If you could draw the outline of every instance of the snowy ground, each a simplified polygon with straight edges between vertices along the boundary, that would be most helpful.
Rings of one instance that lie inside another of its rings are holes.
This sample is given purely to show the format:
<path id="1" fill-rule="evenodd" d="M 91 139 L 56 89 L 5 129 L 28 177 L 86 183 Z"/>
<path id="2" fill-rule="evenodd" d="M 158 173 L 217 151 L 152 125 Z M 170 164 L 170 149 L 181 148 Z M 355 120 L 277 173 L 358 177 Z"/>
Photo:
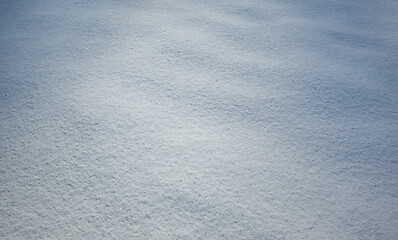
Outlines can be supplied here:
<path id="1" fill-rule="evenodd" d="M 396 239 L 398 232 L 398 4 L 395 0 L 360 1 L 326 0 L 203 1 L 53 0 L 1 0 L 0 8 L 0 239 L 340 239 Z"/>

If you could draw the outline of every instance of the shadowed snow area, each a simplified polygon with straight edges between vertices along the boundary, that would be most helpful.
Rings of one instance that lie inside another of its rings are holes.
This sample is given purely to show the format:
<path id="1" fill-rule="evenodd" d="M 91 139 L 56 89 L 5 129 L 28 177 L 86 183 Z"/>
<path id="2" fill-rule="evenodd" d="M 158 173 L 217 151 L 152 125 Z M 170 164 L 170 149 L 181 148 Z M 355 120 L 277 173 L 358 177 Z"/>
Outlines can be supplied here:
<path id="1" fill-rule="evenodd" d="M 395 0 L 361 1 L 326 0 L 202 1 L 55 0 L 2 0 L 0 7 L 0 239 L 340 239 L 395 239 L 398 234 L 398 5 Z"/>

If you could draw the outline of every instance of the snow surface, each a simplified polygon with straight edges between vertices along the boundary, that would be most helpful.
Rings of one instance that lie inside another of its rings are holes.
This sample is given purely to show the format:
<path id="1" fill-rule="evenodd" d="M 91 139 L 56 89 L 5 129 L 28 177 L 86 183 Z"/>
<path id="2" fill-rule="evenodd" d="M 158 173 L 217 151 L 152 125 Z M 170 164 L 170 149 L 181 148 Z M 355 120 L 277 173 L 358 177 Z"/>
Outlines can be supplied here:
<path id="1" fill-rule="evenodd" d="M 202 1 L 54 0 L 1 0 L 0 5 L 0 167 L 0 239 L 398 239 L 398 2 L 393 0 L 326 0 Z"/>

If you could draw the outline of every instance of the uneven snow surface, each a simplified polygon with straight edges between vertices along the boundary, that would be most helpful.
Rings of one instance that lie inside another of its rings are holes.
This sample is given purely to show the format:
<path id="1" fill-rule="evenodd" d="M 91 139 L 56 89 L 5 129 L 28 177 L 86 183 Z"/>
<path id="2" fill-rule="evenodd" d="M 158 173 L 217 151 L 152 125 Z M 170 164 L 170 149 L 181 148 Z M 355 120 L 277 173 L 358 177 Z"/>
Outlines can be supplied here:
<path id="1" fill-rule="evenodd" d="M 0 239 L 7 239 L 340 239 L 396 239 L 398 235 L 398 4 L 396 0 L 299 0 L 152 1 L 104 0 L 1 0 L 0 8 Z"/>

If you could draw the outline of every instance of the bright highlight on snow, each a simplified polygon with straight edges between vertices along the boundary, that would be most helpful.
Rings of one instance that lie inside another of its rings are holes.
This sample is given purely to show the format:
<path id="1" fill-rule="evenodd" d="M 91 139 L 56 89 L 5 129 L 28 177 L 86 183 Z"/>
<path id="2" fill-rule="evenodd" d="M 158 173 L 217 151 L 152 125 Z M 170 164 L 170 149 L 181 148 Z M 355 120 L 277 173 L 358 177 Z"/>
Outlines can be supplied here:
<path id="1" fill-rule="evenodd" d="M 0 6 L 0 239 L 318 239 L 395 239 L 398 235 L 398 4 L 392 0 L 369 1 L 309 0 L 190 1 L 62 0 L 19 1 L 3 0 Z"/>

